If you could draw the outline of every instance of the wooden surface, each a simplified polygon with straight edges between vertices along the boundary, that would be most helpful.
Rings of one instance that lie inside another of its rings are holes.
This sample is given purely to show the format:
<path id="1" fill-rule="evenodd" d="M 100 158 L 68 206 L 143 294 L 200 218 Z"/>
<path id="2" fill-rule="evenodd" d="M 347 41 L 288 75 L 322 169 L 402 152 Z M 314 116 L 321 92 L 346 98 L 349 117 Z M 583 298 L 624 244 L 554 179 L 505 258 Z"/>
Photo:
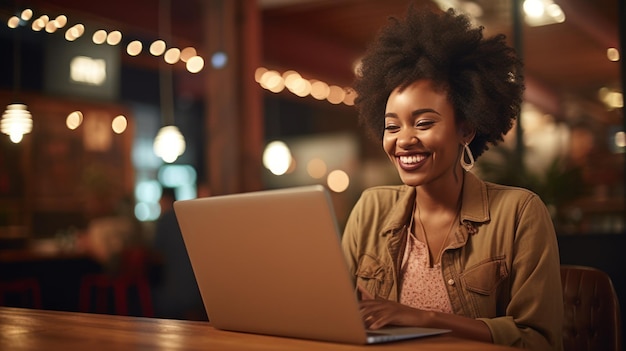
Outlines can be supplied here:
<path id="1" fill-rule="evenodd" d="M 377 345 L 360 346 L 256 335 L 222 331 L 212 328 L 208 322 L 201 322 L 107 315 L 0 307 L 0 343 L 2 350 L 38 350 L 55 351 L 88 350 L 92 351 L 107 350 L 221 350 L 287 350 L 291 351 L 304 350 L 417 350 L 423 351 L 434 350 L 476 351 L 516 350 L 511 348 L 465 340 L 446 335 L 429 337 L 413 340 Z"/>

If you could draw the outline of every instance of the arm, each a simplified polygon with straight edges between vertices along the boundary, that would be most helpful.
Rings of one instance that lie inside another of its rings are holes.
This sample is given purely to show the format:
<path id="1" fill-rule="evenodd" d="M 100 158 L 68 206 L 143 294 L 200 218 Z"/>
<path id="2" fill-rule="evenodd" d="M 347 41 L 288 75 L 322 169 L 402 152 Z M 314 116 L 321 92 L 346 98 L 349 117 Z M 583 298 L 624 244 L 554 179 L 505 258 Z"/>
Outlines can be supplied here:
<path id="1" fill-rule="evenodd" d="M 448 329 L 452 330 L 452 335 L 464 338 L 493 343 L 490 330 L 486 324 L 479 320 L 453 314 L 421 310 L 409 307 L 396 302 L 374 298 L 364 289 L 358 288 L 361 293 L 362 300 L 360 304 L 362 315 L 366 325 L 369 329 L 378 329 L 387 325 L 410 326 Z"/>
<path id="2" fill-rule="evenodd" d="M 520 204 L 515 216 L 515 223 L 511 246 L 510 277 L 507 288 L 510 294 L 506 301 L 504 315 L 492 318 L 481 318 L 489 327 L 495 343 L 520 347 L 536 350 L 562 350 L 562 326 L 563 310 L 559 255 L 555 232 L 547 209 L 539 197 L 533 195 Z M 506 215 L 504 211 L 498 215 Z M 509 216 L 514 215 L 509 211 Z"/>

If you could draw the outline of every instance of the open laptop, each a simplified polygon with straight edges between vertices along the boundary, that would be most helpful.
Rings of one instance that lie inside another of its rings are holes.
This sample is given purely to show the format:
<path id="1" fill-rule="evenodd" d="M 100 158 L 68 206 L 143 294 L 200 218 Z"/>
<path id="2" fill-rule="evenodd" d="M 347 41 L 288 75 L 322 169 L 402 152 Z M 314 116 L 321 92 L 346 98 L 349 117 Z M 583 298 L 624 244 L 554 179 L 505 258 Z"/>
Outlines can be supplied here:
<path id="1" fill-rule="evenodd" d="M 340 243 L 340 237 L 329 193 L 322 185 L 315 185 L 178 201 L 173 204 L 209 320 L 217 329 L 261 334 L 356 344 L 380 343 L 446 333 L 450 330 L 426 328 L 389 328 L 368 332 L 365 328 L 360 315 L 357 299 Z"/>

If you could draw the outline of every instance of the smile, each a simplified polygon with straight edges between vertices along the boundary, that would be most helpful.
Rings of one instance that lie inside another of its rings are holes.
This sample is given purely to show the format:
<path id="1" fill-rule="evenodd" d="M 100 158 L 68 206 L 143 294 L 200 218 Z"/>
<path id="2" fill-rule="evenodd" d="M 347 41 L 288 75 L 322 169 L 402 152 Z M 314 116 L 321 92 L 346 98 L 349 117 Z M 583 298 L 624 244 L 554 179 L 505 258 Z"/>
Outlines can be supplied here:
<path id="1" fill-rule="evenodd" d="M 414 155 L 409 155 L 397 156 L 398 166 L 402 169 L 406 171 L 410 171 L 414 170 L 418 168 L 422 165 L 424 161 L 430 154 L 412 154 Z"/>
<path id="2" fill-rule="evenodd" d="M 426 158 L 426 156 L 424 155 L 412 155 L 408 156 L 400 156 L 399 159 L 400 163 L 405 164 L 415 164 L 420 162 Z"/>

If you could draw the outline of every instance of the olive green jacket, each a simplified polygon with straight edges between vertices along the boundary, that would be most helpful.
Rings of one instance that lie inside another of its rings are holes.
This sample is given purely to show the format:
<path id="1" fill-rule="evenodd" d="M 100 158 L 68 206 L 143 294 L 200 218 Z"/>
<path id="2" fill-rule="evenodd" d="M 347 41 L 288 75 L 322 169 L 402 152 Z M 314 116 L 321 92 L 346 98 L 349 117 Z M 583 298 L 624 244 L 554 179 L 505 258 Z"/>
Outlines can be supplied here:
<path id="1" fill-rule="evenodd" d="M 488 325 L 495 343 L 537 350 L 562 350 L 562 328 L 563 310 L 559 252 L 555 233 L 549 212 L 538 196 L 528 190 L 498 185 L 482 181 L 469 171 L 464 178 L 460 223 L 454 234 L 449 237 L 441 259 L 443 275 L 454 313 L 481 320 Z M 399 299 L 399 270 L 407 236 L 407 228 L 416 194 L 415 187 L 402 185 L 373 187 L 364 191 L 348 218 L 342 240 L 343 247 L 351 273 L 356 283 L 368 290 L 372 295 L 395 301 Z"/>

